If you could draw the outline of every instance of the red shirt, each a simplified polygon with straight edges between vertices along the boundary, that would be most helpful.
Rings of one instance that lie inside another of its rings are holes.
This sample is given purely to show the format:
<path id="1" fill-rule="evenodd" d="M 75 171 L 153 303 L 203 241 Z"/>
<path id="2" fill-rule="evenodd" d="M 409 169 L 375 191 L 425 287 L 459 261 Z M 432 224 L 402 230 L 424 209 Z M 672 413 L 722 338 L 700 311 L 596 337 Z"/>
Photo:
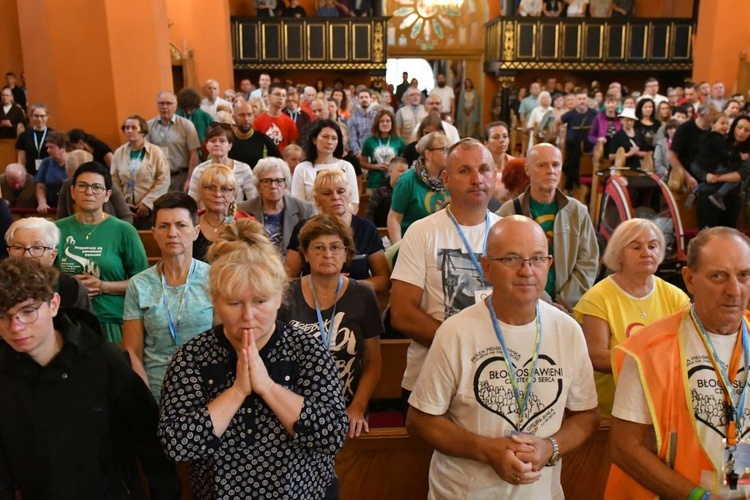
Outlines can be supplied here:
<path id="1" fill-rule="evenodd" d="M 288 116 L 282 113 L 276 117 L 271 117 L 268 113 L 264 113 L 255 119 L 253 128 L 257 131 L 263 133 L 272 139 L 281 152 L 289 144 L 298 140 L 298 130 L 293 120 Z"/>

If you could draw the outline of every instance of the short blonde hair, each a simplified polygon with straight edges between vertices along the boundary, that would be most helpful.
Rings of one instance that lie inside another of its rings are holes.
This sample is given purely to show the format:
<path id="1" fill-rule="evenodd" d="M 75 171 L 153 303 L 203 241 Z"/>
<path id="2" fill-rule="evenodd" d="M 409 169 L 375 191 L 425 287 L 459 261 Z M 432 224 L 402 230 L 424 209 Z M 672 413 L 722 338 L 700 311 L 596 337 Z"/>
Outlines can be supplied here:
<path id="1" fill-rule="evenodd" d="M 343 170 L 336 168 L 323 170 L 318 173 L 314 182 L 313 190 L 315 194 L 318 194 L 324 186 L 332 185 L 339 186 L 346 186 L 351 192 L 351 187 L 347 175 Z"/>
<path id="2" fill-rule="evenodd" d="M 655 223 L 647 219 L 635 218 L 626 221 L 618 225 L 607 244 L 603 257 L 603 262 L 608 268 L 614 272 L 619 272 L 622 268 L 620 260 L 623 251 L 629 244 L 650 231 L 655 237 L 657 241 L 658 253 L 658 260 L 657 264 L 661 264 L 665 257 L 665 239 L 662 232 Z"/>
<path id="3" fill-rule="evenodd" d="M 238 187 L 238 183 L 234 173 L 230 167 L 220 164 L 212 164 L 204 170 L 200 178 L 200 183 L 201 187 L 205 184 L 212 184 L 216 182 L 222 187 L 230 187 L 236 191 Z"/>
<path id="4" fill-rule="evenodd" d="M 242 219 L 225 227 L 209 249 L 208 260 L 211 265 L 209 279 L 211 294 L 214 299 L 218 297 L 232 297 L 249 287 L 258 295 L 269 297 L 279 294 L 283 297 L 288 280 L 280 252 L 270 241 L 264 228 L 260 223 L 247 219 Z"/>
<path id="5" fill-rule="evenodd" d="M 71 178 L 80 165 L 90 162 L 94 160 L 93 156 L 90 152 L 83 150 L 76 150 L 68 153 L 65 163 L 66 173 Z"/>

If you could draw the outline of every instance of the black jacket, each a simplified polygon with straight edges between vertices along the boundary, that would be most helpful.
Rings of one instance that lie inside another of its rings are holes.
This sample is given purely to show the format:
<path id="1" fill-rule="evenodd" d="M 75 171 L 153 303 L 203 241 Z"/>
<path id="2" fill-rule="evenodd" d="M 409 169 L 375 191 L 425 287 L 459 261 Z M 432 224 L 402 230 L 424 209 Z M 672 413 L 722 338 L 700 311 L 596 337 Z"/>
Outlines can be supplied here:
<path id="1" fill-rule="evenodd" d="M 136 464 L 137 458 L 148 478 L 152 498 L 178 499 L 179 488 L 173 464 L 169 462 L 160 447 L 156 435 L 158 415 L 156 404 L 144 383 L 131 369 L 123 352 L 103 340 L 95 319 L 88 313 L 76 311 L 60 312 L 55 319 L 55 328 L 63 336 L 63 347 L 56 357 L 44 368 L 27 355 L 18 353 L 5 343 L 0 341 L 0 492 L 0 499 L 14 499 L 16 490 L 20 491 L 24 500 L 61 499 L 146 499 Z"/>

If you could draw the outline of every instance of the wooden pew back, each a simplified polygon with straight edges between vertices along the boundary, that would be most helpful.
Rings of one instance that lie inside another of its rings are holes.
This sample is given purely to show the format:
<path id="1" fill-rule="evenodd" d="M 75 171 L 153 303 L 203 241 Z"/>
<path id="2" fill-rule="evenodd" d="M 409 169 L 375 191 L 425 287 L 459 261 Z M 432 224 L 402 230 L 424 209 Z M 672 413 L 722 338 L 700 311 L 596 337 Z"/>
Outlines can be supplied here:
<path id="1" fill-rule="evenodd" d="M 406 365 L 406 354 L 410 341 L 401 339 L 389 339 L 380 341 L 381 347 L 382 369 L 380 379 L 373 392 L 371 399 L 401 399 L 401 382 Z"/>
<path id="2" fill-rule="evenodd" d="M 151 230 L 139 230 L 138 233 L 142 243 L 143 243 L 146 253 L 148 259 L 149 265 L 153 265 L 161 259 L 161 252 L 154 238 L 154 236 Z"/>

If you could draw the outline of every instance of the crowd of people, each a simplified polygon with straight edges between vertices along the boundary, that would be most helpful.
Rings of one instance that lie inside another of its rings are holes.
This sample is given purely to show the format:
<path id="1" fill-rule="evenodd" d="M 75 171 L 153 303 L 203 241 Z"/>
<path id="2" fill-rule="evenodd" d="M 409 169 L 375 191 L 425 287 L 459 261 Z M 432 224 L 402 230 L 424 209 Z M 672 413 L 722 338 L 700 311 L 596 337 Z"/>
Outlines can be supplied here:
<path id="1" fill-rule="evenodd" d="M 114 150 L 83 130 L 51 130 L 46 105 L 16 106 L 16 86 L 2 90 L 6 117 L 17 107 L 22 119 L 5 133 L 16 139 L 17 159 L 0 177 L 0 216 L 7 258 L 0 262 L 0 396 L 0 491 L 29 498 L 146 498 L 176 498 L 180 493 L 173 462 L 188 462 L 194 498 L 338 498 L 334 458 L 345 442 L 369 432 L 370 400 L 383 370 L 379 340 L 387 333 L 410 339 L 400 401 L 407 429 L 435 448 L 429 475 L 431 498 L 552 498 L 561 495 L 560 458 L 588 442 L 602 417 L 612 419 L 613 464 L 605 498 L 704 497 L 742 487 L 744 435 L 750 430 L 745 411 L 750 342 L 744 310 L 750 299 L 750 241 L 736 226 L 750 168 L 750 123 L 741 94 L 725 99 L 723 84 L 671 89 L 662 97 L 657 79 L 647 79 L 643 93 L 628 94 L 618 82 L 583 90 L 566 81 L 533 82 L 512 106 L 520 127 L 531 132 L 528 151 L 511 151 L 509 125 L 497 120 L 478 130 L 481 101 L 468 78 L 458 96 L 442 73 L 427 96 L 406 75 L 395 88 L 285 84 L 262 73 L 255 89 L 248 79 L 223 95 L 216 80 L 206 82 L 203 99 L 192 89 L 157 94 L 155 118 L 128 115 L 121 127 L 127 142 Z M 582 151 L 596 147 L 634 169 L 652 155 L 655 171 L 695 197 L 701 230 L 691 242 L 683 275 L 688 294 L 657 276 L 667 242 L 652 220 L 637 218 L 621 223 L 602 250 L 586 206 L 573 196 Z M 138 231 L 151 231 L 161 257 L 151 266 Z M 391 302 L 382 316 L 377 299 L 389 293 Z M 36 212 L 13 221 L 10 208 Z"/>

